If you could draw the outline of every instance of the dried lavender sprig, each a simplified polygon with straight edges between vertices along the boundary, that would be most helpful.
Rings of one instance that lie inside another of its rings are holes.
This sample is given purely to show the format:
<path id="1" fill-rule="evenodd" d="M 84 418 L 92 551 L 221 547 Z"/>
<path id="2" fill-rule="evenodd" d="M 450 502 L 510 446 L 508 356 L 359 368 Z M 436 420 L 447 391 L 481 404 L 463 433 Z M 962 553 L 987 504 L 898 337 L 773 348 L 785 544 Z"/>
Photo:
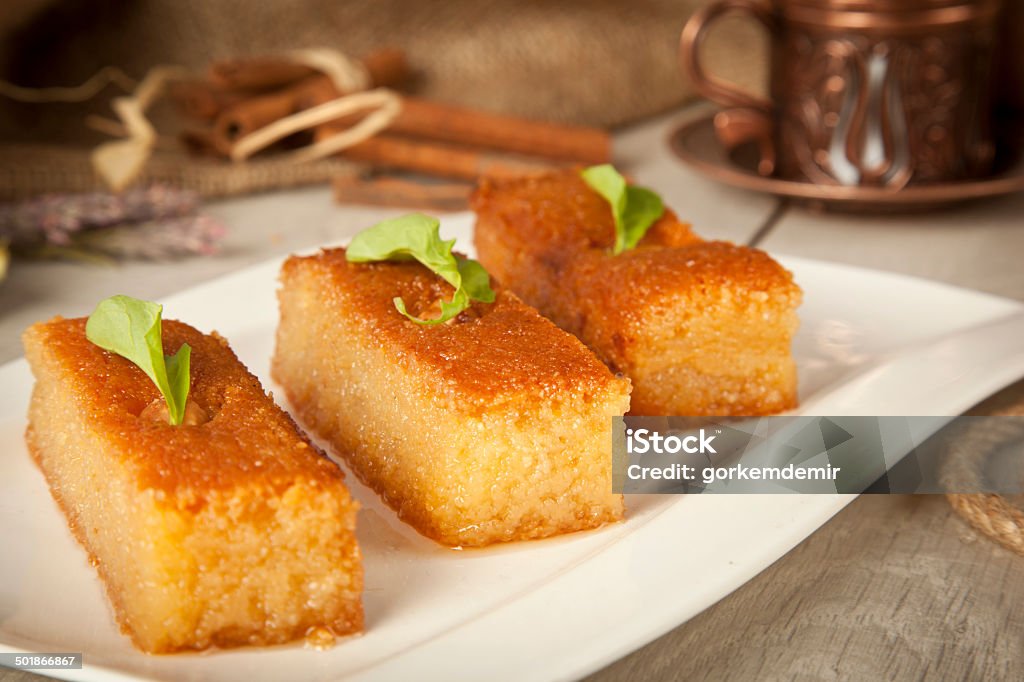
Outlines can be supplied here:
<path id="1" fill-rule="evenodd" d="M 196 212 L 200 199 L 195 192 L 176 188 L 168 185 L 156 184 L 148 187 L 130 189 L 118 194 L 103 192 L 44 195 L 28 201 L 0 206 L 0 238 L 9 240 L 13 245 L 27 245 L 44 241 L 52 244 L 65 245 L 70 243 L 72 235 L 87 229 L 109 227 L 126 223 L 149 221 L 185 216 Z"/>
<path id="2" fill-rule="evenodd" d="M 72 248 L 117 259 L 169 260 L 194 255 L 211 255 L 218 252 L 220 243 L 226 233 L 225 225 L 205 214 L 182 218 L 95 229 L 77 233 L 70 244 Z"/>

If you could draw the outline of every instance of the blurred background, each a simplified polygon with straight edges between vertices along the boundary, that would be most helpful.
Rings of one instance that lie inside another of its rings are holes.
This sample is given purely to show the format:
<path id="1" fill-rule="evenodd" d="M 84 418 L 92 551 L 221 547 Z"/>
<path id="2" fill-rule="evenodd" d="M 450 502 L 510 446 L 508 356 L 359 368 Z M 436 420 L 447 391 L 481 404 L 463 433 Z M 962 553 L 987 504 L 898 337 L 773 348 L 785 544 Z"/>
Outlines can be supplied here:
<path id="1" fill-rule="evenodd" d="M 410 0 L 267 0 L 259 3 L 234 0 L 7 0 L 0 11 L 0 67 L 6 80 L 31 87 L 79 84 L 107 65 L 118 66 L 135 79 L 155 65 L 176 64 L 201 71 L 212 60 L 313 46 L 329 46 L 357 56 L 385 45 L 404 48 L 418 75 L 411 89 L 430 98 L 554 121 L 606 125 L 624 124 L 676 106 L 692 94 L 678 70 L 677 48 L 680 29 L 700 0 L 566 0 L 559 2 L 500 0 L 449 0 L 441 3 Z M 709 58 L 721 74 L 751 88 L 762 86 L 766 75 L 767 37 L 752 21 L 727 20 L 708 44 Z M 3 135 L 34 139 L 77 139 L 65 124 L 69 109 L 4 106 Z"/>
<path id="2" fill-rule="evenodd" d="M 462 209 L 474 178 L 481 173 L 524 172 L 560 164 L 611 161 L 609 133 L 674 110 L 697 97 L 697 90 L 680 67 L 679 34 L 686 21 L 711 3 L 700 0 L 450 0 L 443 2 L 388 0 L 333 2 L 326 0 L 8 0 L 0 5 L 0 203 L 0 244 L 31 255 L 67 255 L 66 242 L 85 229 L 195 215 L 199 200 L 332 182 L 339 201 Z M 282 153 L 338 138 L 338 127 L 314 123 L 239 155 L 238 141 L 254 130 L 349 94 L 343 79 L 306 87 L 327 74 L 319 67 L 276 79 L 282 69 L 295 68 L 288 55 L 303 48 L 325 48 L 371 76 L 357 91 L 385 85 L 421 105 L 381 135 L 338 153 L 319 153 L 301 162 Z M 756 96 L 767 96 L 772 42 L 764 28 L 749 17 L 730 14 L 715 23 L 700 47 L 706 71 Z M 992 65 L 993 118 L 1000 122 L 997 155 L 1017 143 L 1024 98 L 1024 3 L 1008 0 L 998 18 Z M 147 187 L 160 184 L 189 195 L 133 196 L 111 209 L 70 198 L 84 193 Z M 902 4 L 888 0 L 765 0 L 777 12 L 800 6 L 873 8 L 898 13 Z M 182 227 L 201 253 L 216 241 L 216 228 L 189 222 Z M 428 190 L 407 183 L 405 176 L 367 177 L 380 171 L 409 173 L 437 181 Z M 42 231 L 55 210 L 81 214 L 68 226 Z M 230 68 L 256 73 L 257 84 L 217 80 Z M 913 0 L 904 6 L 971 5 L 975 0 Z M 130 98 L 129 111 L 118 109 L 117 99 Z M 930 107 L 926 82 L 920 95 Z M 24 206 L 44 196 L 48 203 Z M 98 249 L 115 242 L 99 238 Z M 107 255 L 123 255 L 114 244 Z M 155 248 L 148 255 L 174 254 Z"/>

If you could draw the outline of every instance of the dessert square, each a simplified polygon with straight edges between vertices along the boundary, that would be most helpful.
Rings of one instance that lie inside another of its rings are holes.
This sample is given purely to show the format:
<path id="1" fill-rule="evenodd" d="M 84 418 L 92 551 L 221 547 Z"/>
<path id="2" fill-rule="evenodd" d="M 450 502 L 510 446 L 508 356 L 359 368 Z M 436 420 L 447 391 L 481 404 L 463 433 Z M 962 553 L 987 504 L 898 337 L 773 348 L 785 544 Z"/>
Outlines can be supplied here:
<path id="1" fill-rule="evenodd" d="M 348 263 L 343 249 L 332 249 L 310 257 L 291 257 L 282 268 L 279 296 L 281 318 L 272 370 L 302 422 L 334 448 L 354 472 L 420 533 L 446 545 L 465 547 L 536 538 L 596 527 L 623 518 L 623 497 L 612 492 L 612 416 L 624 414 L 629 404 L 629 381 L 616 377 L 574 337 L 562 331 L 493 280 L 495 303 L 476 302 L 446 324 L 418 325 L 396 311 L 393 299 L 401 296 L 413 316 L 426 316 L 452 297 L 452 287 L 416 262 Z"/>
<path id="2" fill-rule="evenodd" d="M 498 279 L 559 326 L 577 336 L 614 371 L 627 375 L 633 383 L 631 413 L 640 415 L 719 416 L 764 415 L 788 409 L 797 405 L 797 375 L 790 344 L 799 324 L 796 312 L 802 295 L 789 272 L 760 250 L 718 241 L 704 241 L 667 209 L 634 249 L 612 256 L 615 229 L 608 203 L 585 183 L 577 171 L 570 171 L 506 180 L 483 179 L 472 200 L 476 213 L 475 244 L 481 264 Z"/>
<path id="3" fill-rule="evenodd" d="M 121 628 L 141 650 L 152 653 L 219 647 L 275 644 L 301 638 L 315 629 L 340 635 L 362 630 L 362 567 L 354 530 L 357 506 L 344 485 L 342 472 L 300 432 L 231 351 L 224 339 L 171 320 L 163 321 L 164 352 L 173 353 L 185 342 L 192 346 L 192 386 L 185 423 L 172 427 L 160 413 L 163 399 L 155 385 L 135 364 L 88 341 L 85 332 L 86 319 L 56 319 L 29 327 L 22 340 L 36 381 L 30 405 L 27 443 L 71 529 L 101 576 Z"/>

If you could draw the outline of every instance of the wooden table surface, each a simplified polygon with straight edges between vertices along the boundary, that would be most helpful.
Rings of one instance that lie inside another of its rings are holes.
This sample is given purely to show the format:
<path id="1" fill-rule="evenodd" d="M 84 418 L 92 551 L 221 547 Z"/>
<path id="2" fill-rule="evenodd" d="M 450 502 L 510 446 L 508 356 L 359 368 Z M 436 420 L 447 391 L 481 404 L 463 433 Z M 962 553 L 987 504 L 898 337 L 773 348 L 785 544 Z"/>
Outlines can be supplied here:
<path id="1" fill-rule="evenodd" d="M 593 674 L 589 681 L 707 679 L 824 680 L 931 679 L 1024 680 L 1024 560 L 971 531 L 940 496 L 862 496 L 763 573 L 708 610 L 632 654 Z M 756 244 L 769 251 L 911 274 L 1024 300 L 1024 194 L 920 215 L 853 216 L 815 213 L 712 183 L 673 160 L 664 141 L 675 124 L 704 110 L 700 105 L 617 134 L 615 157 L 639 182 L 655 189 L 704 236 Z M 130 264 L 107 268 L 66 263 L 16 263 L 0 291 L 0 363 L 21 355 L 19 333 L 31 322 L 57 314 L 84 316 L 101 297 L 126 289 L 139 297 L 158 298 L 276 255 L 349 236 L 364 226 L 400 211 L 335 206 L 324 187 L 230 200 L 209 205 L 209 211 L 226 221 L 231 230 L 223 256 L 171 264 Z M 41 679 L 32 674 L 0 669 L 0 682 Z M 994 399 L 1024 398 L 1023 382 Z"/>

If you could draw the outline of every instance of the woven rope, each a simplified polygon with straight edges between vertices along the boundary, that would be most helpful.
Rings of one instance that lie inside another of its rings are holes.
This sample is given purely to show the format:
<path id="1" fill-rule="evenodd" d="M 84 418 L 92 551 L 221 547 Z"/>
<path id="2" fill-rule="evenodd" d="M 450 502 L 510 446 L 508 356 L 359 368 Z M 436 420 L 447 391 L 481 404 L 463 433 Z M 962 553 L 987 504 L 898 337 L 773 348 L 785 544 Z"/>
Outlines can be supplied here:
<path id="1" fill-rule="evenodd" d="M 132 91 L 138 83 L 117 67 L 108 66 L 99 70 L 84 82 L 76 86 L 63 86 L 39 88 L 25 87 L 0 79 L 0 95 L 19 102 L 28 103 L 52 103 L 56 102 L 67 103 L 88 101 L 97 95 L 109 84 L 115 84 L 125 91 Z"/>
<path id="2" fill-rule="evenodd" d="M 394 92 L 384 88 L 347 95 L 286 117 L 257 130 L 238 141 L 231 150 L 231 158 L 236 161 L 244 160 L 273 143 L 290 135 L 362 110 L 374 109 L 356 124 L 322 141 L 314 143 L 286 155 L 287 159 L 293 162 L 302 162 L 326 157 L 368 139 L 390 125 L 401 109 L 401 98 Z"/>
<path id="3" fill-rule="evenodd" d="M 287 160 L 298 163 L 324 158 L 372 137 L 390 125 L 401 110 L 401 99 L 396 93 L 383 88 L 367 91 L 371 83 L 370 75 L 362 64 L 335 50 L 324 48 L 291 51 L 284 56 L 320 71 L 330 78 L 341 95 L 336 99 L 285 117 L 255 131 L 238 141 L 231 150 L 231 160 L 242 161 L 277 141 L 293 134 L 356 112 L 372 110 L 355 124 L 329 138 L 309 145 L 286 155 Z"/>
<path id="4" fill-rule="evenodd" d="M 401 109 L 401 97 L 386 89 L 367 91 L 371 77 L 362 64 L 335 50 L 327 48 L 311 48 L 286 52 L 285 57 L 319 70 L 330 78 L 339 92 L 345 93 L 334 100 L 281 119 L 239 140 L 230 152 L 233 161 L 243 161 L 275 142 L 296 132 L 360 111 L 370 112 L 352 126 L 329 138 L 282 156 L 283 162 L 298 164 L 323 159 L 373 136 L 391 124 Z M 82 101 L 94 96 L 110 82 L 134 86 L 131 94 L 114 98 L 111 105 L 119 121 L 99 120 L 108 131 L 115 132 L 118 139 L 101 144 L 93 150 L 90 157 L 93 169 L 107 187 L 118 191 L 141 178 L 158 139 L 156 131 L 145 112 L 163 93 L 168 83 L 188 75 L 185 69 L 172 66 L 159 66 L 151 69 L 140 83 L 131 83 L 119 69 L 105 68 L 78 87 L 26 89 L 0 80 L 0 94 L 25 102 Z M 97 117 L 89 116 L 86 123 L 96 124 Z"/>
<path id="5" fill-rule="evenodd" d="M 1024 436 L 1024 419 L 1005 420 L 987 419 L 969 424 L 957 442 L 948 448 L 942 470 L 942 482 L 949 489 L 982 489 L 985 485 L 980 473 L 986 460 L 997 450 L 1006 445 L 1020 441 Z M 955 511 L 973 527 L 1006 548 L 1024 556 L 1024 512 L 1003 496 L 997 494 L 971 493 L 967 494 L 947 494 L 947 498 Z M 993 415 L 1024 416 L 1024 404 L 997 411 Z"/>
<path id="6" fill-rule="evenodd" d="M 357 92 L 369 89 L 371 85 L 371 76 L 363 64 L 334 49 L 326 48 L 308 48 L 288 52 L 284 55 L 293 60 L 311 67 L 328 76 L 340 92 Z"/>

